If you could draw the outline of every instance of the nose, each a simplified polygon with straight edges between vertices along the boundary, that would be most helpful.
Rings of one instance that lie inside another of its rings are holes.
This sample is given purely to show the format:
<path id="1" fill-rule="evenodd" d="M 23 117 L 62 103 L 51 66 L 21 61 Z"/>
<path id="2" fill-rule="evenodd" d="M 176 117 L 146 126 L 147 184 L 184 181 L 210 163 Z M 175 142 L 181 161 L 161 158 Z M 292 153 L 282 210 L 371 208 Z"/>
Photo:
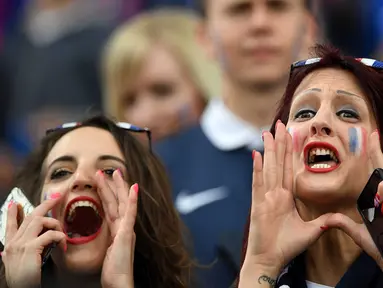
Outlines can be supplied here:
<path id="1" fill-rule="evenodd" d="M 313 136 L 333 136 L 333 129 L 331 129 L 331 127 L 328 121 L 323 117 L 319 118 L 318 116 L 318 118 L 314 118 L 310 127 L 310 135 Z"/>
<path id="2" fill-rule="evenodd" d="M 266 5 L 254 5 L 251 12 L 251 21 L 250 21 L 252 29 L 254 33 L 265 33 L 269 31 L 270 26 L 270 21 L 267 8 Z"/>
<path id="3" fill-rule="evenodd" d="M 75 175 L 74 176 L 74 180 L 72 184 L 71 191 L 76 192 L 78 192 L 86 190 L 96 191 L 97 187 L 96 183 L 94 179 L 91 174 L 85 171 L 77 171 Z"/>

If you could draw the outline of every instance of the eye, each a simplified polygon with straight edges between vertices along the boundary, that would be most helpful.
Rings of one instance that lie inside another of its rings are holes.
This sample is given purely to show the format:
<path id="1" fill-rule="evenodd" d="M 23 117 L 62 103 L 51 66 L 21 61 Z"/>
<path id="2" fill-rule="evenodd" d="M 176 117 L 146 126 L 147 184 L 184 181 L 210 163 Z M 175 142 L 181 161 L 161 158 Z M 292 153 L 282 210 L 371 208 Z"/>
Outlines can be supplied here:
<path id="1" fill-rule="evenodd" d="M 283 11 L 287 9 L 288 7 L 288 3 L 286 1 L 278 0 L 269 0 L 268 3 L 269 7 L 275 11 Z"/>
<path id="2" fill-rule="evenodd" d="M 68 170 L 60 168 L 61 169 L 54 170 L 51 175 L 50 178 L 52 180 L 54 180 L 62 178 L 72 173 Z"/>
<path id="3" fill-rule="evenodd" d="M 237 3 L 236 3 L 229 7 L 228 11 L 230 15 L 236 16 L 237 15 L 241 15 L 251 11 L 252 5 L 253 4 L 249 1 L 245 1 Z"/>
<path id="4" fill-rule="evenodd" d="M 175 88 L 173 84 L 169 83 L 154 83 L 150 88 L 152 93 L 158 98 L 165 98 L 172 95 L 174 92 Z"/>
<path id="5" fill-rule="evenodd" d="M 342 118 L 355 119 L 360 119 L 360 117 L 358 113 L 356 111 L 347 109 L 348 110 L 343 110 L 339 111 L 335 114 L 338 114 L 336 115 Z"/>
<path id="6" fill-rule="evenodd" d="M 107 168 L 109 169 L 104 169 L 102 170 L 103 174 L 111 178 L 114 172 L 115 171 L 118 169 L 114 168 Z"/>
<path id="7" fill-rule="evenodd" d="M 315 116 L 316 112 L 312 110 L 306 109 L 302 109 L 295 114 L 294 119 L 295 120 L 300 120 L 309 119 Z"/>

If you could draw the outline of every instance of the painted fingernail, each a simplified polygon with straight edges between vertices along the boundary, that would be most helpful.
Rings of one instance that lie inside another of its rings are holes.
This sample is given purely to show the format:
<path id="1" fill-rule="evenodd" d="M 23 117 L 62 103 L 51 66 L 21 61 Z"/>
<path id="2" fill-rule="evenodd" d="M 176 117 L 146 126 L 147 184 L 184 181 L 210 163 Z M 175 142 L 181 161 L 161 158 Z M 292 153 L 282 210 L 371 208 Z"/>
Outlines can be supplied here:
<path id="1" fill-rule="evenodd" d="M 327 226 L 321 226 L 320 229 L 324 231 L 328 230 L 330 228 Z"/>
<path id="2" fill-rule="evenodd" d="M 123 176 L 122 172 L 120 168 L 117 169 L 117 170 L 120 176 L 122 177 Z"/>
<path id="3" fill-rule="evenodd" d="M 264 141 L 264 135 L 266 132 L 267 131 L 263 131 L 262 134 L 262 141 Z"/>
<path id="4" fill-rule="evenodd" d="M 104 173 L 100 170 L 99 170 L 95 173 L 98 173 L 96 174 L 102 177 L 104 176 Z"/>
<path id="5" fill-rule="evenodd" d="M 133 186 L 133 190 L 134 190 L 137 195 L 138 193 L 139 188 L 137 183 L 136 182 Z"/>
<path id="6" fill-rule="evenodd" d="M 381 200 L 379 194 L 376 194 L 374 200 L 374 205 L 376 208 L 379 207 Z"/>
<path id="7" fill-rule="evenodd" d="M 8 205 L 8 209 L 10 209 L 10 208 L 14 203 L 14 202 L 12 199 Z"/>
<path id="8" fill-rule="evenodd" d="M 255 152 L 257 151 L 253 150 L 252 153 L 252 158 L 253 160 L 255 156 Z"/>
<path id="9" fill-rule="evenodd" d="M 49 196 L 50 199 L 52 200 L 57 199 L 61 197 L 61 193 L 57 192 L 58 193 L 54 193 Z"/>

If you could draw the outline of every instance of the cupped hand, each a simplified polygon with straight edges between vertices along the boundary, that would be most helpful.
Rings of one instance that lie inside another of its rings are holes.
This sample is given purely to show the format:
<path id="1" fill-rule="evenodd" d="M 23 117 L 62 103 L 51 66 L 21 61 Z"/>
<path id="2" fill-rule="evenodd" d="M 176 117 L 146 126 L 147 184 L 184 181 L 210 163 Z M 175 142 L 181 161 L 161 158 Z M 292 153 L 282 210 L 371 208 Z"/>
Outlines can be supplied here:
<path id="1" fill-rule="evenodd" d="M 7 217 L 5 244 L 4 250 L 1 257 L 5 267 L 6 280 L 9 288 L 15 288 L 40 287 L 41 277 L 42 254 L 45 247 L 53 243 L 59 243 L 59 245 L 65 252 L 66 248 L 66 236 L 63 232 L 60 222 L 54 218 L 44 217 L 61 199 L 61 193 L 53 193 L 51 198 L 45 201 L 37 207 L 30 215 L 25 218 L 20 227 L 18 227 L 17 218 L 18 210 L 16 202 L 9 207 Z M 42 230 L 47 230 L 44 234 Z"/>
<path id="2" fill-rule="evenodd" d="M 356 244 L 362 248 L 367 254 L 375 260 L 379 267 L 383 270 L 383 258 L 381 254 L 375 244 L 365 224 L 363 223 L 361 224 L 356 222 L 349 217 L 341 213 L 337 213 L 329 217 L 324 224 L 330 228 L 339 228 L 352 238 Z M 374 169 L 379 168 L 383 168 L 383 156 L 380 145 L 380 138 L 377 131 L 371 134 L 369 138 L 368 153 L 370 159 L 372 163 Z M 377 195 L 375 199 L 381 203 L 383 199 L 383 182 L 381 182 L 378 187 Z M 383 226 L 382 229 L 383 232 Z"/>
<path id="3" fill-rule="evenodd" d="M 102 287 L 107 288 L 120 288 L 118 287 L 130 288 L 134 288 L 133 268 L 136 234 L 135 236 L 134 227 L 137 213 L 138 193 L 138 184 L 134 184 L 129 189 L 120 172 L 116 170 L 113 174 L 114 190 L 107 182 L 103 174 L 98 171 L 97 180 L 100 188 L 98 191 L 101 198 L 106 220 L 110 230 L 112 238 L 112 243 L 108 249 L 103 265 L 101 279 Z"/>
<path id="4" fill-rule="evenodd" d="M 268 132 L 264 132 L 264 165 L 262 165 L 262 158 L 259 152 L 254 153 L 251 218 L 247 250 L 243 267 L 255 267 L 275 272 L 276 277 L 281 268 L 306 249 L 322 235 L 324 223 L 330 214 L 323 215 L 313 221 L 307 222 L 303 221 L 297 211 L 292 193 L 293 181 L 293 170 L 292 163 L 293 153 L 292 137 L 287 132 L 284 124 L 278 121 L 275 138 Z M 255 269 L 246 269 L 250 271 Z"/>

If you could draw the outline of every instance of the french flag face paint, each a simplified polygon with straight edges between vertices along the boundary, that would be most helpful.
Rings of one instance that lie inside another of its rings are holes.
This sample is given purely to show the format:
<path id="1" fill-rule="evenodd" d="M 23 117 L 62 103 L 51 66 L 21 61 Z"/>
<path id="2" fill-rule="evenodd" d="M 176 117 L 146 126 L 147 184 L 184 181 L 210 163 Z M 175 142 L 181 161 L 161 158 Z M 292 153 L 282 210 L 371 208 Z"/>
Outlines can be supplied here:
<path id="1" fill-rule="evenodd" d="M 298 130 L 291 127 L 290 126 L 287 130 L 288 132 L 292 137 L 293 145 L 293 149 L 295 152 L 299 152 L 300 151 L 299 142 L 299 135 Z"/>
<path id="2" fill-rule="evenodd" d="M 360 127 L 353 127 L 349 128 L 349 149 L 351 153 L 357 156 L 360 156 L 365 154 L 366 150 L 367 137 L 367 133 L 365 129 Z"/>
<path id="3" fill-rule="evenodd" d="M 46 216 L 52 218 L 53 218 L 53 215 L 52 210 L 50 210 L 48 211 Z M 46 192 L 44 192 L 44 196 L 43 199 L 44 201 L 48 199 L 48 193 Z"/>

